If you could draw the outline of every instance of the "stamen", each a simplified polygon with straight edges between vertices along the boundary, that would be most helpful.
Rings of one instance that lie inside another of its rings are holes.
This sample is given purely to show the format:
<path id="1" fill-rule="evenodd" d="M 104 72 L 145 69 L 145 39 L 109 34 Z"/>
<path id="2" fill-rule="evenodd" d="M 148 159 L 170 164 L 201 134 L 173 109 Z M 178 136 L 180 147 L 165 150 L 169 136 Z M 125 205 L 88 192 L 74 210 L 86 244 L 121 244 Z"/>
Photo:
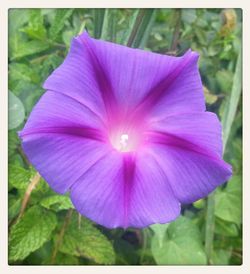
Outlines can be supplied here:
<path id="1" fill-rule="evenodd" d="M 122 151 L 126 151 L 128 148 L 128 134 L 122 134 L 120 138 L 120 143 L 121 147 L 120 150 Z"/>

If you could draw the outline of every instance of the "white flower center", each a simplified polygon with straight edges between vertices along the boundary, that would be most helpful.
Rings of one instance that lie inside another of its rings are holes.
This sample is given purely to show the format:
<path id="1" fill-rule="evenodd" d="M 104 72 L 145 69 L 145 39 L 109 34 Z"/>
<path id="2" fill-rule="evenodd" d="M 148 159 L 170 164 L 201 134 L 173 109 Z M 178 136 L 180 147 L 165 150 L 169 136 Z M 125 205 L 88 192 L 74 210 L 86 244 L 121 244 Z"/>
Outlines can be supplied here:
<path id="1" fill-rule="evenodd" d="M 138 148 L 142 145 L 143 141 L 143 132 L 141 132 L 140 127 L 135 128 L 135 127 L 124 126 L 120 126 L 115 128 L 110 131 L 109 136 L 110 144 L 118 151 L 122 153 L 133 152 L 137 151 Z"/>
<path id="2" fill-rule="evenodd" d="M 120 149 L 118 150 L 123 151 L 127 151 L 128 149 L 128 141 L 129 137 L 128 134 L 122 134 L 120 137 Z"/>

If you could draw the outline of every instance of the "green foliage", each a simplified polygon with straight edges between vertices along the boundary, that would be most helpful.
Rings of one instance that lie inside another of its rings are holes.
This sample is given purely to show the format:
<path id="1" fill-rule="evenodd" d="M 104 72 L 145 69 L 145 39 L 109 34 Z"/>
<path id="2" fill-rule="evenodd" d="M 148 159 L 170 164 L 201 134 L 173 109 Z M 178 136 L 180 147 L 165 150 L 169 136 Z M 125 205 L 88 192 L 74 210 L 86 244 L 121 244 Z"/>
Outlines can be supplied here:
<path id="1" fill-rule="evenodd" d="M 43 41 L 46 37 L 47 33 L 46 28 L 44 24 L 44 18 L 41 13 L 41 10 L 37 9 L 31 9 L 29 12 L 29 21 L 28 26 L 27 26 L 21 30 L 24 32 L 31 38 Z"/>
<path id="2" fill-rule="evenodd" d="M 152 253 L 158 265 L 170 264 L 173 265 L 181 265 L 192 264 L 190 265 L 206 264 L 206 255 L 204 251 L 204 247 L 202 245 L 202 238 L 199 231 L 198 227 L 189 219 L 185 217 L 180 217 L 175 221 L 170 224 L 161 231 L 153 229 L 155 233 L 152 239 Z M 165 229 L 165 235 L 162 234 Z"/>
<path id="3" fill-rule="evenodd" d="M 228 222 L 219 218 L 216 218 L 215 223 L 215 233 L 223 236 L 236 237 L 238 236 L 239 232 L 236 224 L 234 223 Z"/>
<path id="4" fill-rule="evenodd" d="M 234 176 L 228 183 L 226 187 L 223 189 L 218 189 L 218 191 L 215 197 L 215 215 L 220 218 L 226 221 L 233 222 L 239 225 L 241 224 L 242 220 L 242 178 L 239 176 Z"/>
<path id="5" fill-rule="evenodd" d="M 18 63 L 12 62 L 9 66 L 9 81 L 13 83 L 14 82 L 22 81 L 23 82 L 29 82 L 38 83 L 40 82 L 40 78 L 34 70 L 33 68 L 24 63 Z"/>
<path id="6" fill-rule="evenodd" d="M 109 41 L 115 41 L 116 37 L 116 10 L 114 9 L 106 9 L 104 19 L 103 17 L 103 22 L 101 32 L 101 37 L 99 38 Z"/>
<path id="7" fill-rule="evenodd" d="M 32 252 L 36 250 L 41 247 L 44 243 L 50 239 L 52 231 L 56 228 L 56 215 L 51 212 L 43 210 L 39 206 L 34 206 L 28 210 L 23 217 L 19 222 L 12 226 L 10 233 L 9 246 L 9 261 L 15 261 L 22 260 L 28 256 Z"/>
<path id="8" fill-rule="evenodd" d="M 19 189 L 23 190 L 26 189 L 34 173 L 30 170 L 24 168 L 18 165 L 9 165 L 9 182 L 10 186 L 17 188 L 15 189 Z"/>
<path id="9" fill-rule="evenodd" d="M 143 9 L 138 12 L 136 19 L 127 43 L 128 46 L 136 48 L 144 48 L 146 42 L 149 35 L 154 18 L 155 14 L 155 10 L 153 9 Z"/>
<path id="10" fill-rule="evenodd" d="M 104 235 L 96 228 L 94 226 L 90 221 L 86 219 L 82 220 L 79 227 L 76 214 L 74 214 L 73 218 L 64 236 L 64 240 L 59 250 L 63 253 L 80 257 L 84 257 L 94 261 L 95 263 L 100 264 L 113 264 L 115 261 L 115 256 L 114 251 L 112 245 Z"/>
<path id="11" fill-rule="evenodd" d="M 47 42 L 41 41 L 31 40 L 33 41 L 28 41 L 23 43 L 19 46 L 17 47 L 15 52 L 13 54 L 11 59 L 13 60 L 18 59 L 31 55 L 39 53 L 44 51 L 48 49 L 49 48 L 49 44 Z"/>
<path id="12" fill-rule="evenodd" d="M 196 11 L 195 9 L 182 9 L 181 14 L 181 18 L 184 23 L 191 24 L 196 21 L 197 18 Z M 196 31 L 201 29 L 197 28 Z"/>
<path id="13" fill-rule="evenodd" d="M 242 66 L 241 49 L 242 11 L 237 9 L 24 9 L 9 9 L 9 16 L 9 107 L 9 125 L 8 148 L 9 174 L 8 218 L 9 224 L 9 264 L 34 265 L 47 265 L 52 263 L 56 265 L 82 265 L 105 264 L 140 265 L 171 264 L 207 264 L 222 265 L 242 263 L 242 107 L 241 82 Z M 72 38 L 82 32 L 85 28 L 94 37 L 159 53 L 180 56 L 188 49 L 196 50 L 200 55 L 199 64 L 208 111 L 216 112 L 223 122 L 224 159 L 233 165 L 233 176 L 228 183 L 218 188 L 210 201 L 205 198 L 183 208 L 181 217 L 169 224 L 156 224 L 141 230 L 131 228 L 126 230 L 119 229 L 109 230 L 95 224 L 85 218 L 80 219 L 71 202 L 68 194 L 59 195 L 52 190 L 42 177 L 29 194 L 24 215 L 17 220 L 28 189 L 37 175 L 22 150 L 17 133 L 23 126 L 31 110 L 44 92 L 42 86 L 45 80 L 63 61 L 68 51 Z M 72 209 L 74 214 L 68 219 L 68 213 Z"/>
<path id="14" fill-rule="evenodd" d="M 57 9 L 55 14 L 55 18 L 54 18 L 53 22 L 49 31 L 49 37 L 54 40 L 57 40 L 58 36 L 63 29 L 65 24 L 66 23 L 68 18 L 72 15 L 73 9 Z"/>
<path id="15" fill-rule="evenodd" d="M 66 255 L 62 253 L 58 253 L 57 257 L 56 258 L 56 262 L 55 260 L 54 265 L 79 265 L 79 259 L 76 257 L 69 254 Z M 46 265 L 46 262 L 45 263 Z"/>
<path id="16" fill-rule="evenodd" d="M 23 105 L 19 98 L 14 95 L 11 91 L 9 91 L 8 95 L 8 109 L 9 113 L 8 128 L 9 130 L 17 128 L 23 121 L 25 117 L 25 110 Z"/>
<path id="17" fill-rule="evenodd" d="M 15 154 L 20 141 L 19 140 L 16 132 L 14 131 L 16 130 L 9 130 L 8 135 L 8 155 L 11 160 L 11 157 Z"/>
<path id="18" fill-rule="evenodd" d="M 104 23 L 105 13 L 107 12 L 106 9 L 93 9 L 94 25 L 94 37 L 97 38 L 97 39 L 101 37 L 103 29 L 104 29 Z"/>
<path id="19" fill-rule="evenodd" d="M 73 206 L 69 197 L 65 196 L 57 195 L 50 195 L 52 196 L 48 196 L 42 199 L 40 202 L 41 205 L 46 208 L 49 209 L 56 211 L 64 210 L 68 209 L 73 208 Z"/>
<path id="20" fill-rule="evenodd" d="M 8 201 L 8 207 L 9 205 L 8 214 L 8 219 L 11 220 L 15 218 L 20 210 L 21 204 L 21 198 L 19 198 L 17 199 L 15 195 L 11 194 L 9 194 Z"/>
<path id="21" fill-rule="evenodd" d="M 218 250 L 214 250 L 212 256 L 212 258 L 214 265 L 225 265 L 229 264 L 229 261 L 231 256 L 231 252 L 230 250 L 226 250 L 220 249 Z"/>
<path id="22" fill-rule="evenodd" d="M 232 71 L 223 69 L 224 70 L 221 70 L 217 71 L 216 75 L 216 79 L 219 86 L 222 92 L 230 92 L 231 90 L 232 85 L 233 81 L 233 73 Z"/>
<path id="23" fill-rule="evenodd" d="M 230 99 L 227 103 L 222 117 L 223 131 L 223 142 L 225 148 L 227 143 L 227 142 L 230 132 L 232 124 L 236 114 L 237 108 L 241 93 L 242 85 L 242 63 L 241 48 L 237 60 L 236 68 L 233 81 L 233 85 L 231 94 Z"/>

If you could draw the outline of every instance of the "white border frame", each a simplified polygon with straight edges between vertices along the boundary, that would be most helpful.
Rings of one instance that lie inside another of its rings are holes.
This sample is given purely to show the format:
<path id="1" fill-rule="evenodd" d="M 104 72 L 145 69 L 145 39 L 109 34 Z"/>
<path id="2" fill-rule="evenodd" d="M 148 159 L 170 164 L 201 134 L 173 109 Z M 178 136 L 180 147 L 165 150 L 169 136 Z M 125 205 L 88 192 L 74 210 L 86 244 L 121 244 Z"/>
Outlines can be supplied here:
<path id="1" fill-rule="evenodd" d="M 250 168 L 244 168 L 250 163 L 249 150 L 249 144 L 250 136 L 249 131 L 250 125 L 249 121 L 250 111 L 248 107 L 250 100 L 249 84 L 247 80 L 250 74 L 249 64 L 250 60 L 250 37 L 249 33 L 250 23 L 250 1 L 246 0 L 223 0 L 217 1 L 199 0 L 186 0 L 166 1 L 155 0 L 152 2 L 140 0 L 119 0 L 102 1 L 98 0 L 87 1 L 83 0 L 72 0 L 63 2 L 62 0 L 44 0 L 39 3 L 29 0 L 2 0 L 0 4 L 0 33 L 1 37 L 0 66 L 1 77 L 0 84 L 0 93 L 2 94 L 0 102 L 0 169 L 0 190 L 1 204 L 2 208 L 0 218 L 0 225 L 1 229 L 0 238 L 1 253 L 0 260 L 0 268 L 4 274 L 13 273 L 42 273 L 46 271 L 46 273 L 81 273 L 86 270 L 89 273 L 133 273 L 144 272 L 145 274 L 158 272 L 161 273 L 171 272 L 188 274 L 189 273 L 211 272 L 222 273 L 248 273 L 250 270 L 250 214 L 250 210 L 248 194 L 250 193 L 250 184 L 248 180 L 250 179 Z M 243 264 L 240 266 L 8 266 L 8 198 L 7 175 L 8 169 L 7 150 L 8 122 L 7 124 L 8 106 L 7 102 L 8 88 L 8 9 L 13 8 L 72 8 L 70 7 L 79 8 L 100 8 L 104 7 L 109 8 L 136 8 L 140 7 L 153 8 L 242 8 L 243 12 Z"/>

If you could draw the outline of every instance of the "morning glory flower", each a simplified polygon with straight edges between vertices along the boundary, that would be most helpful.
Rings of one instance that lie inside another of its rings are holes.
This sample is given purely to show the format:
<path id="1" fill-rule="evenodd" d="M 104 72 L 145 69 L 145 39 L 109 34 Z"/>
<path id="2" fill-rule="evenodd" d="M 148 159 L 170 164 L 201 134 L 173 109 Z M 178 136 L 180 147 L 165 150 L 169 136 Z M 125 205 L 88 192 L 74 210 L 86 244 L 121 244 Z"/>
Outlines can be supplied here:
<path id="1" fill-rule="evenodd" d="M 43 86 L 46 91 L 33 109 L 24 128 L 20 133 L 23 149 L 29 160 L 48 183 L 54 191 L 63 194 L 69 191 L 71 199 L 77 211 L 94 221 L 108 228 L 123 227 L 144 227 L 154 223 L 167 223 L 179 217 L 181 204 L 191 203 L 206 196 L 218 186 L 228 180 L 231 175 L 231 166 L 222 160 L 221 125 L 216 115 L 206 111 L 202 85 L 197 64 L 199 54 L 190 50 L 180 57 L 167 56 L 91 38 L 85 31 L 72 40 L 70 51 L 62 64 L 48 77 Z"/>

